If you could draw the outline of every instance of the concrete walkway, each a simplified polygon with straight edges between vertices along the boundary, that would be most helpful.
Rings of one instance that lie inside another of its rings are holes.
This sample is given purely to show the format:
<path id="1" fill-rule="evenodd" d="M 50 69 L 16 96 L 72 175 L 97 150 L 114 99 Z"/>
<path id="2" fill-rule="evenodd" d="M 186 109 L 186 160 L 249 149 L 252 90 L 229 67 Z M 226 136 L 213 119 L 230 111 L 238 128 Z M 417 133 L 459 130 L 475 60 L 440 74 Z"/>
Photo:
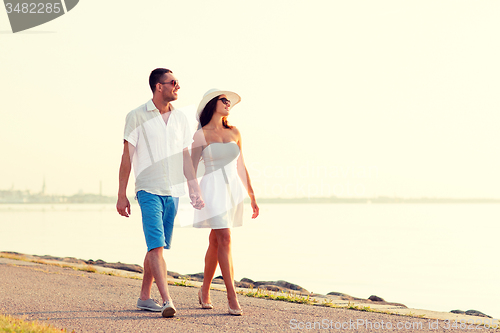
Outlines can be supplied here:
<path id="1" fill-rule="evenodd" d="M 98 272 L 94 273 L 78 270 L 86 268 L 76 264 L 64 264 L 75 268 L 0 258 L 0 313 L 31 320 L 37 320 L 49 323 L 56 327 L 78 332 L 285 332 L 308 331 L 379 332 L 403 331 L 408 332 L 464 332 L 472 329 L 476 331 L 500 332 L 500 330 L 488 329 L 482 326 L 470 325 L 453 328 L 454 321 L 464 319 L 476 323 L 484 322 L 484 318 L 412 309 L 402 309 L 392 306 L 376 306 L 370 303 L 370 308 L 395 313 L 419 315 L 425 316 L 424 318 L 291 303 L 243 296 L 238 296 L 245 315 L 238 317 L 227 315 L 227 304 L 225 292 L 217 290 L 212 291 L 213 310 L 204 310 L 199 307 L 197 297 L 197 287 L 169 286 L 171 294 L 178 312 L 174 318 L 164 318 L 159 314 L 139 310 L 135 307 L 141 283 L 138 274 L 97 267 Z M 153 298 L 161 299 L 155 287 Z M 345 301 L 334 300 L 333 303 L 344 305 Z M 105 275 L 107 274 L 127 275 L 129 277 Z M 362 307 L 368 304 L 357 304 Z"/>

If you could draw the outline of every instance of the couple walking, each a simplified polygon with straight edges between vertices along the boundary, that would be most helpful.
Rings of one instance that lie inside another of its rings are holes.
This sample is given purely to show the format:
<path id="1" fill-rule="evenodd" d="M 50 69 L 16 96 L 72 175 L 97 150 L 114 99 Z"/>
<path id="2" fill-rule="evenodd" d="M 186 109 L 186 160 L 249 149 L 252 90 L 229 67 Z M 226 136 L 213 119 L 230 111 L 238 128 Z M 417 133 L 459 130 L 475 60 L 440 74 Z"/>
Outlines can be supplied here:
<path id="1" fill-rule="evenodd" d="M 176 311 L 168 290 L 166 265 L 163 255 L 163 249 L 170 249 L 174 220 L 177 212 L 179 196 L 184 195 L 184 179 L 187 179 L 190 201 L 195 210 L 193 227 L 212 228 L 209 237 L 209 245 L 205 258 L 204 278 L 202 287 L 198 292 L 198 298 L 202 308 L 213 309 L 210 299 L 210 286 L 218 263 L 219 264 L 227 291 L 229 314 L 241 316 L 242 310 L 238 302 L 233 279 L 234 275 L 231 251 L 231 226 L 242 226 L 243 196 L 245 188 L 250 198 L 254 219 L 259 215 L 259 209 L 256 202 L 248 173 L 244 164 L 241 148 L 241 136 L 237 128 L 228 124 L 227 118 L 231 107 L 240 102 L 240 96 L 233 92 L 211 89 L 203 97 L 197 109 L 198 131 L 191 137 L 187 120 L 183 113 L 175 109 L 170 103 L 178 98 L 179 82 L 169 69 L 159 68 L 151 72 L 149 82 L 153 95 L 152 99 L 129 113 L 126 118 L 123 153 L 119 173 L 119 185 L 117 210 L 120 215 L 128 217 L 131 212 L 130 203 L 125 194 L 130 173 L 133 165 L 136 181 L 135 186 L 136 198 L 141 208 L 143 228 L 147 245 L 147 251 L 144 262 L 144 273 L 140 295 L 136 305 L 143 310 L 162 312 L 163 317 L 173 317 Z M 150 298 L 154 279 L 164 302 L 162 307 Z M 199 185 L 196 175 L 200 159 L 204 161 L 205 173 Z"/>

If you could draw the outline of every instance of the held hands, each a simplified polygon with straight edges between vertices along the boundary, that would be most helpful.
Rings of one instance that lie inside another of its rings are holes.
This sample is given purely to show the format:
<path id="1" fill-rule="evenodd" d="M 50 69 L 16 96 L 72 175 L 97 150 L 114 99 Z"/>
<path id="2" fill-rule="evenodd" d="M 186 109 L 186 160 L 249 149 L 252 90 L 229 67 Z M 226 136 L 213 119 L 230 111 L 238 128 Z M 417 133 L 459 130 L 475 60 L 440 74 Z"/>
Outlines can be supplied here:
<path id="1" fill-rule="evenodd" d="M 191 204 L 194 208 L 199 210 L 203 208 L 205 205 L 201 195 L 201 190 L 198 183 L 196 179 L 193 180 L 189 181 L 188 182 L 189 195 L 191 202 Z"/>
<path id="2" fill-rule="evenodd" d="M 121 216 L 128 217 L 131 213 L 131 208 L 130 203 L 126 196 L 124 197 L 118 197 L 116 208 L 118 212 Z"/>
<path id="3" fill-rule="evenodd" d="M 194 208 L 199 210 L 203 208 L 205 205 L 203 200 L 199 191 L 194 191 L 189 194 L 191 200 L 191 204 Z"/>

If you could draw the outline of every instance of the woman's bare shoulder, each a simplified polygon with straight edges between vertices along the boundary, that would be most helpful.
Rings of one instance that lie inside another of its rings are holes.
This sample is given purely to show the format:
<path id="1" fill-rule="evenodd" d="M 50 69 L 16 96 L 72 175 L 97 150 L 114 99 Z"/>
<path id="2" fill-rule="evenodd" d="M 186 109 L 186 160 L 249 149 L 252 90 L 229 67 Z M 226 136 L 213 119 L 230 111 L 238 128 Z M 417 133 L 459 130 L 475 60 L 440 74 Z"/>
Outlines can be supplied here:
<path id="1" fill-rule="evenodd" d="M 203 129 L 200 129 L 196 131 L 193 137 L 194 143 L 196 143 L 198 145 L 205 145 L 206 143 L 205 135 Z"/>
<path id="2" fill-rule="evenodd" d="M 233 134 L 238 136 L 239 137 L 241 135 L 239 129 L 235 126 L 233 125 L 231 129 L 232 133 Z"/>

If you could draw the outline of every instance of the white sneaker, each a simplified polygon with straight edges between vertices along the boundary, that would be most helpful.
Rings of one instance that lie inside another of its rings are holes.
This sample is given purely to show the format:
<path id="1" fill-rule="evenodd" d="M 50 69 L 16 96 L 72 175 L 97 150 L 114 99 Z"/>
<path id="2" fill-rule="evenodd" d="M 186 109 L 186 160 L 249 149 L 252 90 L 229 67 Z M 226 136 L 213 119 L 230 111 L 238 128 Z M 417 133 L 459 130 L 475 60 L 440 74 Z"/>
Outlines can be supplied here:
<path id="1" fill-rule="evenodd" d="M 142 300 L 139 298 L 137 302 L 137 306 L 139 309 L 156 312 L 161 312 L 162 310 L 162 306 L 161 306 L 152 299 L 151 298 L 147 300 Z"/>
<path id="2" fill-rule="evenodd" d="M 163 318 L 164 317 L 172 317 L 175 315 L 176 311 L 172 301 L 171 300 L 164 303 L 162 309 L 161 309 Z"/>

